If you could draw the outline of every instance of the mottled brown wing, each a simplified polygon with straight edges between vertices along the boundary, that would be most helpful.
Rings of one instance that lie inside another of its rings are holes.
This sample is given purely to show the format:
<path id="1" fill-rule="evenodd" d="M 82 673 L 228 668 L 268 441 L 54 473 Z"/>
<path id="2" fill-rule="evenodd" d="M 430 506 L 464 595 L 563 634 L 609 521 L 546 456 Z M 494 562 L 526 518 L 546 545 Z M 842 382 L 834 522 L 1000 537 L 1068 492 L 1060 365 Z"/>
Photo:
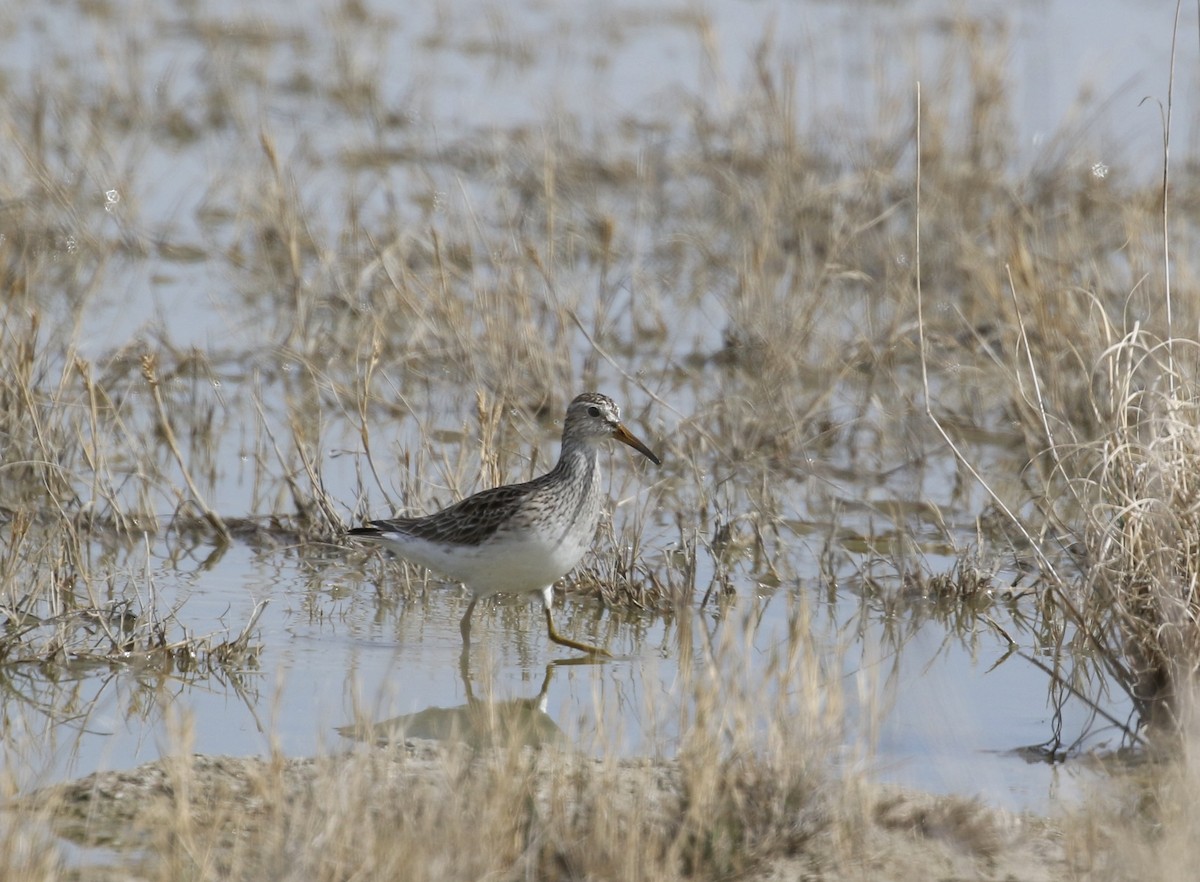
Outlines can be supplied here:
<path id="1" fill-rule="evenodd" d="M 478 545 L 493 535 L 501 525 L 511 520 L 527 499 L 536 489 L 536 481 L 504 486 L 482 491 L 429 516 L 410 518 L 403 517 L 391 519 L 370 521 L 366 526 L 350 530 L 350 535 L 375 536 L 387 532 L 397 532 L 434 542 L 463 545 Z"/>

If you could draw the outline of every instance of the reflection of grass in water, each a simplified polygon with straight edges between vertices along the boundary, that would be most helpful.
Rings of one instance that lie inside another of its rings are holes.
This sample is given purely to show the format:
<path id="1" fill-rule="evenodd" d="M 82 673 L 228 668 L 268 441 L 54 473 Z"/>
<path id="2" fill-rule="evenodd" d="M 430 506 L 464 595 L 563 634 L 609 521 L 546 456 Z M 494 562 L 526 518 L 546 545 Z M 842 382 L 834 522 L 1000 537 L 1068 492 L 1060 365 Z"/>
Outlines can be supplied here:
<path id="1" fill-rule="evenodd" d="M 795 72 L 764 46 L 753 83 L 727 115 L 697 102 L 685 135 L 664 143 L 645 128 L 589 140 L 566 119 L 544 136 L 521 131 L 443 142 L 381 102 L 370 31 L 390 26 L 352 2 L 331 14 L 335 72 L 297 68 L 285 86 L 308 116 L 344 123 L 350 145 L 331 155 L 320 142 L 285 150 L 253 101 L 278 97 L 263 47 L 290 45 L 295 36 L 188 21 L 181 37 L 209 61 L 184 85 L 141 73 L 143 53 L 85 83 L 67 66 L 7 105 L 0 196 L 0 425 L 5 539 L 0 588 L 12 627 L 2 648 L 10 661 L 53 667 L 61 656 L 215 651 L 227 637 L 188 639 L 187 609 L 159 610 L 143 573 L 111 577 L 129 544 L 151 533 L 178 555 L 237 541 L 336 541 L 343 525 L 382 508 L 427 511 L 484 485 L 528 477 L 544 466 L 560 405 L 581 387 L 597 386 L 630 403 L 630 427 L 666 447 L 664 479 L 648 492 L 614 468 L 615 512 L 573 585 L 614 606 L 668 612 L 706 600 L 723 617 L 730 595 L 808 585 L 852 585 L 882 610 L 932 595 L 930 613 L 967 635 L 981 626 L 997 576 L 972 562 L 1013 559 L 1027 639 L 1075 650 L 1031 549 L 944 460 L 921 410 L 912 237 L 911 131 L 907 95 L 880 119 L 878 141 L 832 157 L 812 147 L 793 119 Z M 1175 697 L 1197 657 L 1192 628 L 1191 375 L 1178 357 L 1169 394 L 1148 359 L 1165 335 L 1154 192 L 1051 159 L 1031 175 L 1015 173 L 1008 100 L 990 25 L 960 21 L 941 81 L 927 83 L 921 148 L 923 329 L 939 418 L 979 456 L 995 458 L 987 480 L 1030 537 L 1084 538 L 1087 579 L 1057 552 L 1062 597 L 1082 597 L 1076 628 L 1127 669 L 1126 684 Z M 381 758 L 367 755 L 347 779 L 316 777 L 297 810 L 268 764 L 252 801 L 208 806 L 225 821 L 253 814 L 268 833 L 262 859 L 316 867 L 320 878 L 363 859 L 368 875 L 458 859 L 462 876 L 517 865 L 543 876 L 716 877 L 807 848 L 818 833 L 855 839 L 827 775 L 837 713 L 815 700 L 822 681 L 805 681 L 794 709 L 701 678 L 669 807 L 608 801 L 623 771 L 555 773 L 547 786 L 523 755 L 473 775 L 461 769 L 415 808 L 388 803 Z M 167 328 L 133 328 L 93 362 L 76 355 L 90 305 L 119 296 L 128 266 L 167 275 L 200 256 L 229 292 L 215 297 L 234 323 L 257 331 L 204 352 L 177 349 Z M 213 170 L 191 241 L 135 204 L 145 180 L 135 156 L 163 138 L 181 152 L 211 139 L 235 145 L 238 162 Z M 211 830 L 197 830 L 182 799 L 151 826 L 162 874 L 214 876 L 224 867 L 199 860 Z M 211 508 L 239 450 L 255 502 L 246 513 Z M 938 535 L 957 563 L 936 573 L 902 537 L 919 529 Z M 778 690 L 813 673 L 789 657 L 765 677 Z M 924 510 L 878 502 L 875 491 L 940 497 Z M 1175 328 L 1197 326 L 1196 303 L 1176 301 Z M 348 781 L 381 801 L 340 802 Z M 1176 278 L 1187 277 L 1190 253 L 1178 248 Z M 186 793 L 187 768 L 164 771 Z M 101 204 L 113 178 L 123 201 Z M 234 848 L 245 873 L 260 866 Z"/>

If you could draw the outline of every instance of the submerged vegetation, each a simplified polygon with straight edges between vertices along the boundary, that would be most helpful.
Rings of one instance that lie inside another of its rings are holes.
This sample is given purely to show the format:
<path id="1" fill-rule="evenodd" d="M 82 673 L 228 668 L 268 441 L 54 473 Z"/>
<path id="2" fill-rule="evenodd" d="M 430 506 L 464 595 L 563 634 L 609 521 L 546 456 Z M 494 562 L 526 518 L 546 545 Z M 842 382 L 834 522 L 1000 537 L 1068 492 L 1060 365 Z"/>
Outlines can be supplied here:
<path id="1" fill-rule="evenodd" d="M 1032 161 L 1016 149 L 996 26 L 967 18 L 946 28 L 942 78 L 882 102 L 870 136 L 850 150 L 809 137 L 797 113 L 795 60 L 766 43 L 727 106 L 693 95 L 683 112 L 599 130 L 565 112 L 540 125 L 438 134 L 421 125 L 419 90 L 384 90 L 385 38 L 398 24 L 352 1 L 328 12 L 329 45 L 310 53 L 312 35 L 261 19 L 233 26 L 184 3 L 147 29 L 102 3 L 85 11 L 96 51 L 123 46 L 109 67 L 69 61 L 5 75 L 9 100 L 0 113 L 0 615 L 0 686 L 53 725 L 86 729 L 90 713 L 67 684 L 128 669 L 137 683 L 124 712 L 171 705 L 166 693 L 212 679 L 257 703 L 244 681 L 264 652 L 259 601 L 221 630 L 196 627 L 185 593 L 160 574 L 206 572 L 237 547 L 296 558 L 315 582 L 327 575 L 385 611 L 392 591 L 422 596 L 419 576 L 371 593 L 375 561 L 342 543 L 345 528 L 380 511 L 426 511 L 478 488 L 545 470 L 563 403 L 580 388 L 600 388 L 622 401 L 626 423 L 665 455 L 649 492 L 625 468 L 613 470 L 614 513 L 564 590 L 593 600 L 609 633 L 651 619 L 670 622 L 687 702 L 672 742 L 645 760 L 492 744 L 487 750 L 435 749 L 417 741 L 303 760 L 192 758 L 184 722 L 170 756 L 138 770 L 49 783 L 21 763 L 31 733 L 6 726 L 0 874 L 9 879 L 59 879 L 67 860 L 43 822 L 81 843 L 111 847 L 115 878 L 741 878 L 753 872 L 793 876 L 927 878 L 932 860 L 960 875 L 1120 879 L 1135 858 L 1180 879 L 1196 854 L 1188 803 L 1196 794 L 1194 689 L 1200 661 L 1200 431 L 1196 407 L 1198 300 L 1173 294 L 1195 278 L 1196 169 L 1172 169 L 1171 202 L 1142 169 L 1082 162 L 1067 131 Z M 1051 830 L 1027 819 L 1017 848 L 1010 819 L 967 800 L 923 801 L 871 789 L 852 748 L 833 652 L 809 640 L 813 606 L 852 596 L 902 651 L 898 613 L 943 622 L 956 640 L 989 640 L 1043 671 L 1053 707 L 1080 700 L 1092 713 L 1080 732 L 1054 714 L 1039 759 L 1113 761 L 1112 777 L 1138 785 Z M 755 596 L 784 597 L 786 633 L 751 665 Z M 504 71 L 530 62 L 496 11 L 494 42 L 464 45 Z M 160 68 L 158 38 L 197 61 L 187 74 Z M 704 18 L 657 23 L 705 38 Z M 935 857 L 898 856 L 914 836 Z M 1173 848 L 1149 858 L 1151 836 Z"/>

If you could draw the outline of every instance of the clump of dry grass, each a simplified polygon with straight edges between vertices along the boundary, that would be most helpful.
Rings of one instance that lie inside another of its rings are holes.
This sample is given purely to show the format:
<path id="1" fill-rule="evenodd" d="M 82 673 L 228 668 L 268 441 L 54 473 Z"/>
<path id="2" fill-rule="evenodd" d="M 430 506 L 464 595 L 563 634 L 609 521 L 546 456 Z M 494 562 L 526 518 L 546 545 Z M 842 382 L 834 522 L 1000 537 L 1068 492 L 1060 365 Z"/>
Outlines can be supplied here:
<path id="1" fill-rule="evenodd" d="M 1131 696 L 1142 722 L 1178 732 L 1180 689 L 1186 694 L 1200 669 L 1200 492 L 1195 475 L 1200 474 L 1200 409 L 1191 383 L 1168 372 L 1141 386 L 1137 362 L 1155 363 L 1163 351 L 1133 336 L 1114 348 L 1112 359 L 1119 366 L 1109 433 L 1103 438 L 1084 491 L 1089 506 L 1084 535 L 1088 575 L 1078 599 L 1085 618 L 1079 625 L 1105 650 L 1108 667 Z"/>

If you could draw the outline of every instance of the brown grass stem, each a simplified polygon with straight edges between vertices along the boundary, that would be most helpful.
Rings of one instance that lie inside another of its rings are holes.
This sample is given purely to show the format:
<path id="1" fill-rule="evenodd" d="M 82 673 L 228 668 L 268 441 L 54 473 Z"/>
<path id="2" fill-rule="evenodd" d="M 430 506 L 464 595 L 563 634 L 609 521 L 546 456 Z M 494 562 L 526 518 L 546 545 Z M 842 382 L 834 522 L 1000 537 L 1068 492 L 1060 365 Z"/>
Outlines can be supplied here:
<path id="1" fill-rule="evenodd" d="M 150 388 L 156 408 L 159 426 L 170 450 L 180 468 L 181 473 L 193 500 L 200 510 L 202 515 L 223 543 L 229 543 L 232 538 L 228 529 L 221 517 L 209 507 L 192 477 L 186 461 L 179 446 L 161 394 L 157 368 L 157 360 L 153 354 L 142 355 L 141 364 L 142 374 Z"/>

